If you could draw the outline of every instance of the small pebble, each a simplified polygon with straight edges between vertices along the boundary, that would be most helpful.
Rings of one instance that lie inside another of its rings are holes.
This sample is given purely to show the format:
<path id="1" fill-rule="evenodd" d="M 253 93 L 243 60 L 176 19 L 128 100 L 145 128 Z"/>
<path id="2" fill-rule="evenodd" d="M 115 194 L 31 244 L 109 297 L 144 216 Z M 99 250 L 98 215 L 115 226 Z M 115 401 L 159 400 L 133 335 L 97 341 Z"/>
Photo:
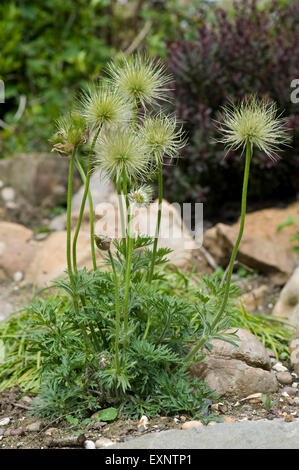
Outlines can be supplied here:
<path id="1" fill-rule="evenodd" d="M 18 428 L 10 430 L 10 436 L 20 436 L 24 435 L 24 430 L 21 428 Z"/>
<path id="2" fill-rule="evenodd" d="M 10 418 L 8 417 L 6 417 L 0 420 L 0 426 L 5 426 L 9 424 L 10 422 Z"/>
<path id="3" fill-rule="evenodd" d="M 233 418 L 229 417 L 228 417 L 224 420 L 224 423 L 236 422 L 235 421 Z"/>
<path id="4" fill-rule="evenodd" d="M 183 425 L 181 427 L 182 430 L 186 430 L 194 428 L 197 428 L 203 426 L 203 424 L 199 421 L 193 420 L 195 421 L 190 421 L 183 423 Z"/>
<path id="5" fill-rule="evenodd" d="M 295 396 L 297 394 L 297 390 L 295 388 L 291 387 L 284 387 L 281 391 L 281 393 L 284 397 L 285 395 L 285 393 L 291 397 L 291 396 Z"/>
<path id="6" fill-rule="evenodd" d="M 26 426 L 26 431 L 31 432 L 38 432 L 40 431 L 42 427 L 42 423 L 39 421 L 35 421 L 37 422 L 34 422 Z"/>
<path id="7" fill-rule="evenodd" d="M 49 232 L 42 232 L 35 235 L 35 240 L 40 241 L 41 241 L 47 238 L 49 234 Z"/>
<path id="8" fill-rule="evenodd" d="M 5 430 L 4 429 L 0 429 L 0 436 L 2 436 L 5 432 Z"/>
<path id="9" fill-rule="evenodd" d="M 294 417 L 290 414 L 287 414 L 284 419 L 285 422 L 290 422 L 294 421 Z"/>
<path id="10" fill-rule="evenodd" d="M 297 389 L 298 385 L 298 383 L 297 382 L 293 382 L 292 385 L 293 388 Z"/>
<path id="11" fill-rule="evenodd" d="M 267 419 L 269 420 L 273 420 L 275 417 L 276 416 L 272 414 L 268 414 L 270 415 L 267 415 Z"/>
<path id="12" fill-rule="evenodd" d="M 100 438 L 95 442 L 95 446 L 97 449 L 110 447 L 111 445 L 112 447 L 113 443 L 110 439 L 104 438 Z"/>
<path id="13" fill-rule="evenodd" d="M 291 375 L 288 371 L 286 372 L 278 372 L 276 375 L 277 381 L 284 385 L 288 385 L 292 384 L 293 380 Z"/>
<path id="14" fill-rule="evenodd" d="M 16 282 L 20 282 L 23 278 L 23 273 L 20 271 L 16 271 L 13 275 L 13 280 Z"/>
<path id="15" fill-rule="evenodd" d="M 14 189 L 10 187 L 5 187 L 7 188 L 3 188 L 1 192 L 2 199 L 6 202 L 13 201 L 15 197 L 15 193 Z"/>
<path id="16" fill-rule="evenodd" d="M 148 425 L 149 421 L 147 417 L 144 414 L 139 421 L 137 427 L 138 431 L 143 432 L 147 430 L 148 429 Z"/>
<path id="17" fill-rule="evenodd" d="M 278 362 L 273 366 L 272 367 L 273 369 L 278 372 L 288 372 L 288 369 L 279 362 Z"/>
<path id="18" fill-rule="evenodd" d="M 87 449 L 95 449 L 96 447 L 95 443 L 91 440 L 86 440 L 84 443 L 84 448 Z"/>

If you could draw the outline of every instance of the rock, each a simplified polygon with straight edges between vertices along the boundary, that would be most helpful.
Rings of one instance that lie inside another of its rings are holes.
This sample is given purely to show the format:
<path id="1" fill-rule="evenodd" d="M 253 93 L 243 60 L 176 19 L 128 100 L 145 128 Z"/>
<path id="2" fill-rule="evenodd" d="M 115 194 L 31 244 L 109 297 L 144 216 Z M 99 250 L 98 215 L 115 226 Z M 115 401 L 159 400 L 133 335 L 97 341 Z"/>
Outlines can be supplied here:
<path id="1" fill-rule="evenodd" d="M 211 352 L 205 351 L 206 357 L 201 361 L 193 365 L 190 369 L 191 373 L 207 383 L 212 390 L 215 390 L 218 396 L 232 394 L 239 397 L 246 397 L 250 394 L 257 393 L 267 393 L 277 391 L 278 387 L 278 383 L 274 373 L 270 371 L 270 359 L 266 350 L 258 339 L 248 331 L 241 329 L 237 329 L 237 334 L 240 339 L 236 348 L 229 343 L 219 340 L 211 340 L 212 348 Z M 231 329 L 227 332 L 235 331 L 235 329 Z"/>
<path id="2" fill-rule="evenodd" d="M 5 417 L 5 418 L 0 419 L 0 426 L 5 426 L 9 424 L 10 423 L 10 419 L 9 417 Z"/>
<path id="3" fill-rule="evenodd" d="M 183 223 L 180 215 L 175 207 L 170 204 L 165 200 L 162 201 L 162 212 L 161 227 L 158 247 L 167 247 L 173 250 L 168 257 L 172 263 L 181 268 L 187 268 L 192 257 L 193 250 L 197 248 L 197 245 Z M 121 226 L 117 202 L 113 202 L 98 204 L 95 208 L 95 213 L 100 219 L 95 225 L 95 233 L 112 238 L 117 237 L 121 238 Z M 134 211 L 134 231 L 143 234 L 154 236 L 156 227 L 156 222 L 158 206 L 157 200 L 146 208 L 139 208 Z"/>
<path id="4" fill-rule="evenodd" d="M 52 219 L 49 225 L 50 230 L 53 231 L 62 231 L 66 229 L 66 214 L 60 214 Z"/>
<path id="5" fill-rule="evenodd" d="M 244 305 L 245 309 L 250 312 L 254 312 L 257 311 L 259 306 L 262 305 L 266 294 L 268 290 L 268 286 L 264 285 L 262 285 L 255 289 L 254 289 L 250 292 L 245 293 L 241 296 L 241 300 Z"/>
<path id="6" fill-rule="evenodd" d="M 35 153 L 25 154 L 26 153 L 13 156 L 9 159 L 0 162 L 0 179 L 7 185 L 11 186 L 15 192 L 19 194 L 25 198 L 35 206 L 54 207 L 65 201 L 67 188 L 69 159 L 60 157 L 53 153 Z M 75 173 L 74 178 L 74 187 L 78 187 L 79 177 Z"/>
<path id="7" fill-rule="evenodd" d="M 232 418 L 230 417 L 226 417 L 228 418 L 225 418 L 223 422 L 226 423 L 233 423 L 236 421 Z"/>
<path id="8" fill-rule="evenodd" d="M 85 440 L 84 444 L 84 448 L 87 449 L 94 449 L 96 448 L 95 443 L 91 440 Z"/>
<path id="9" fill-rule="evenodd" d="M 38 247 L 32 260 L 27 269 L 25 277 L 25 282 L 36 284 L 37 288 L 42 288 L 51 284 L 51 280 L 62 277 L 67 266 L 66 255 L 66 231 L 62 231 L 60 232 L 55 232 L 49 235 L 46 240 L 38 243 Z M 88 270 L 92 268 L 89 233 L 84 232 L 80 232 L 77 245 L 77 261 L 79 270 L 85 266 Z M 103 261 L 102 255 L 100 251 L 96 249 L 98 264 Z"/>
<path id="10" fill-rule="evenodd" d="M 292 384 L 293 380 L 291 374 L 288 372 L 278 372 L 276 375 L 277 381 L 284 385 L 287 385 Z"/>
<path id="11" fill-rule="evenodd" d="M 16 271 L 18 272 L 15 272 L 13 276 L 13 280 L 16 282 L 20 282 L 23 278 L 23 273 L 20 271 Z"/>
<path id="12" fill-rule="evenodd" d="M 147 430 L 148 429 L 148 425 L 149 421 L 147 417 L 145 415 L 143 416 L 142 416 L 138 423 L 137 427 L 138 431 L 143 432 Z"/>
<path id="13" fill-rule="evenodd" d="M 202 421 L 195 420 L 193 421 L 189 421 L 184 423 L 181 427 L 182 430 L 186 430 L 194 428 L 197 428 L 202 426 L 204 425 L 200 422 Z"/>
<path id="14" fill-rule="evenodd" d="M 25 430 L 28 432 L 38 432 L 40 431 L 42 427 L 42 423 L 39 421 L 37 421 L 32 423 L 28 425 L 27 425 Z"/>
<path id="15" fill-rule="evenodd" d="M 9 187 L 6 187 L 2 189 L 1 194 L 2 198 L 5 202 L 9 202 L 14 200 L 15 198 L 15 192 L 13 188 Z"/>
<path id="16" fill-rule="evenodd" d="M 294 370 L 297 377 L 299 377 L 299 339 L 295 339 L 291 341 L 289 346 L 291 355 L 290 357 L 291 361 L 294 366 Z"/>
<path id="17" fill-rule="evenodd" d="M 273 369 L 278 372 L 288 372 L 288 369 L 279 362 L 278 362 L 272 366 L 272 370 Z"/>
<path id="18" fill-rule="evenodd" d="M 299 201 L 298 201 L 284 208 L 270 208 L 257 211 L 247 214 L 244 232 L 244 236 L 249 236 L 261 238 L 269 241 L 285 249 L 288 255 L 292 259 L 299 260 L 299 256 L 292 249 L 293 244 L 290 241 L 291 237 L 295 235 L 299 230 Z M 277 231 L 277 227 L 285 221 L 289 217 L 294 217 L 294 223 L 280 231 Z M 239 221 L 232 227 L 239 228 Z"/>
<path id="19" fill-rule="evenodd" d="M 296 388 L 290 387 L 285 387 L 281 390 L 281 394 L 286 394 L 290 396 L 291 397 L 296 396 L 297 392 Z"/>
<path id="20" fill-rule="evenodd" d="M 0 322 L 6 319 L 9 315 L 15 311 L 15 309 L 14 305 L 7 301 L 1 298 L 0 299 Z"/>
<path id="21" fill-rule="evenodd" d="M 299 335 L 299 267 L 297 267 L 288 281 L 282 290 L 279 298 L 276 304 L 272 313 L 276 316 L 287 318 L 290 323 L 296 327 Z"/>
<path id="22" fill-rule="evenodd" d="M 253 367 L 259 367 L 266 370 L 270 370 L 270 359 L 266 350 L 258 338 L 248 331 L 241 328 L 231 328 L 225 332 L 230 333 L 236 332 L 237 337 L 235 341 L 238 346 L 236 347 L 228 342 L 216 339 L 211 341 L 212 349 L 210 355 L 224 358 L 240 360 Z"/>
<path id="23" fill-rule="evenodd" d="M 5 430 L 0 428 L 0 436 L 3 436 L 5 432 Z"/>
<path id="24" fill-rule="evenodd" d="M 106 448 L 111 446 L 115 443 L 109 439 L 105 438 L 101 438 L 97 440 L 96 439 L 95 446 L 97 449 Z"/>
<path id="25" fill-rule="evenodd" d="M 21 428 L 15 428 L 17 429 L 12 429 L 9 431 L 9 435 L 12 436 L 19 436 L 17 437 L 24 435 L 24 430 Z"/>
<path id="26" fill-rule="evenodd" d="M 111 198 L 116 196 L 115 188 L 113 184 L 107 177 L 103 177 L 99 171 L 95 171 L 91 176 L 90 181 L 90 190 L 92 195 L 94 208 L 98 204 L 104 202 L 108 202 Z M 73 196 L 72 201 L 72 210 L 75 212 L 79 212 L 81 205 L 82 198 L 84 191 L 84 185 L 82 185 L 78 192 Z M 89 212 L 89 205 L 87 197 L 85 208 L 85 210 Z"/>
<path id="27" fill-rule="evenodd" d="M 293 266 L 293 261 L 291 261 L 284 247 L 282 247 L 264 238 L 249 236 L 244 235 L 237 254 L 237 260 L 249 267 L 256 269 L 263 273 L 268 274 L 276 284 L 284 284 L 292 272 Z M 233 248 L 238 234 L 237 228 L 220 223 L 205 232 L 203 244 L 206 249 L 214 258 L 217 263 L 222 266 L 227 266 Z"/>
<path id="28" fill-rule="evenodd" d="M 26 270 L 35 253 L 36 249 L 35 245 L 30 242 L 33 237 L 33 232 L 22 225 L 8 222 L 0 221 L 0 267 L 4 272 L 6 276 L 13 277 L 16 272 L 24 273 Z"/>

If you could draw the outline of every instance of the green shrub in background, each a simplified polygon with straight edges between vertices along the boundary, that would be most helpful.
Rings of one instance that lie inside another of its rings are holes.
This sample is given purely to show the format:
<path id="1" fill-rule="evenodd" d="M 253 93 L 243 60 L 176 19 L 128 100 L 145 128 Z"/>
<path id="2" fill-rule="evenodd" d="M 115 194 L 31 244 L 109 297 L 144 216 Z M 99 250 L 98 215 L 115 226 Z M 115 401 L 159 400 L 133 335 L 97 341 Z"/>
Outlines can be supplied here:
<path id="1" fill-rule="evenodd" d="M 150 55 L 165 55 L 165 39 L 175 39 L 178 29 L 185 31 L 197 20 L 199 6 L 210 3 L 205 0 L 197 0 L 191 3 L 174 0 L 167 2 L 152 0 L 148 1 L 130 0 L 125 1 L 95 0 L 1 0 L 0 8 L 0 79 L 4 80 L 6 88 L 6 103 L 0 107 L 0 119 L 9 125 L 5 128 L 0 124 L 0 158 L 9 156 L 18 152 L 47 149 L 47 139 L 53 129 L 53 121 L 70 106 L 72 94 L 89 81 L 95 79 L 107 61 L 114 56 L 117 49 L 128 53 L 140 48 L 146 48 Z M 16 122 L 14 118 L 22 95 L 26 98 L 24 113 Z"/>
<path id="2" fill-rule="evenodd" d="M 47 140 L 55 119 L 67 106 L 73 91 L 77 90 L 85 81 L 95 78 L 113 52 L 113 47 L 109 46 L 111 31 L 109 5 L 109 1 L 65 0 L 33 0 L 11 1 L 3 0 L 0 5 L 0 77 L 5 83 L 6 104 L 1 105 L 1 118 L 10 125 L 7 129 L 0 129 L 0 142 L 1 156 L 34 149 L 45 149 Z M 24 95 L 26 99 L 25 112 L 16 124 L 13 119 L 18 107 L 20 95 Z"/>

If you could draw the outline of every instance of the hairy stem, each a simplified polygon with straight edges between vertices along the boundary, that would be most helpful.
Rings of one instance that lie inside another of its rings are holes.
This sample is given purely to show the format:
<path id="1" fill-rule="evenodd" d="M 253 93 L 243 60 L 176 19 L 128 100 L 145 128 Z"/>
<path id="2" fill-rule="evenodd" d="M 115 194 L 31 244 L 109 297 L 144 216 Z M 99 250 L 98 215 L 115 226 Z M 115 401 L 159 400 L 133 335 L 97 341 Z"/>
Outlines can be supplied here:
<path id="1" fill-rule="evenodd" d="M 158 202 L 159 206 L 158 207 L 157 219 L 155 237 L 153 245 L 153 250 L 151 264 L 148 279 L 149 283 L 153 282 L 152 281 L 154 270 L 156 257 L 158 240 L 159 236 L 161 220 L 162 213 L 162 209 L 163 187 L 162 163 L 160 159 L 159 158 L 158 161 Z"/>
<path id="2" fill-rule="evenodd" d="M 108 253 L 110 260 L 113 272 L 114 278 L 115 288 L 116 310 L 116 322 L 115 343 L 115 360 L 116 364 L 117 372 L 119 371 L 119 345 L 120 323 L 120 317 L 119 296 L 119 288 L 118 277 L 116 272 L 114 260 L 110 250 L 108 250 Z"/>
<path id="3" fill-rule="evenodd" d="M 74 282 L 74 278 L 72 266 L 71 253 L 71 212 L 72 192 L 72 188 L 73 174 L 75 159 L 77 148 L 77 146 L 75 146 L 72 153 L 69 168 L 68 184 L 67 199 L 67 250 L 66 248 L 68 273 L 71 285 L 73 290 L 75 286 Z"/>
<path id="4" fill-rule="evenodd" d="M 133 247 L 133 240 L 134 242 L 133 233 L 133 207 L 129 207 L 128 216 L 127 239 L 127 254 L 126 271 L 125 286 L 124 309 L 124 330 L 127 334 L 128 326 L 128 305 L 129 289 L 131 269 L 131 262 Z"/>
<path id="5" fill-rule="evenodd" d="M 78 220 L 74 236 L 73 243 L 73 263 L 75 272 L 77 272 L 77 242 L 82 222 L 86 201 L 89 189 L 90 179 L 92 166 L 92 162 L 94 151 L 95 146 L 101 127 L 99 127 L 94 136 L 91 147 L 88 160 L 88 165 L 85 184 Z M 90 238 L 92 259 L 94 270 L 96 270 L 96 261 L 94 243 L 94 228 L 93 207 L 90 207 Z"/>
<path id="6" fill-rule="evenodd" d="M 239 232 L 236 242 L 234 246 L 228 267 L 227 275 L 226 280 L 225 290 L 221 306 L 211 326 L 212 332 L 221 318 L 225 310 L 228 301 L 230 288 L 231 278 L 234 266 L 234 264 L 242 237 L 244 229 L 245 223 L 247 197 L 248 181 L 249 177 L 250 165 L 252 153 L 252 146 L 250 142 L 247 142 L 246 157 L 244 173 L 242 194 L 241 213 Z M 183 360 L 183 364 L 188 363 L 197 352 L 204 344 L 208 339 L 205 335 L 201 340 Z"/>

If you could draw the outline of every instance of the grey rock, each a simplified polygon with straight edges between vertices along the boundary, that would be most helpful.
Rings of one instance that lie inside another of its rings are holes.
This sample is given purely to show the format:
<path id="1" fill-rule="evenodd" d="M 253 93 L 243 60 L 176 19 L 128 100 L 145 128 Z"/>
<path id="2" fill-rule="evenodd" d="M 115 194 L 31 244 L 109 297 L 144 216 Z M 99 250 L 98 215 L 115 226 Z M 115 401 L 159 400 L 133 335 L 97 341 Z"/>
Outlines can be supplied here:
<path id="1" fill-rule="evenodd" d="M 37 421 L 32 423 L 28 425 L 27 425 L 25 430 L 28 432 L 38 432 L 40 431 L 42 427 L 42 423 L 39 421 Z"/>
<path id="2" fill-rule="evenodd" d="M 292 384 L 293 380 L 291 375 L 290 373 L 285 371 L 286 372 L 278 372 L 276 375 L 277 380 L 281 383 L 281 384 L 286 385 Z"/>
<path id="3" fill-rule="evenodd" d="M 104 438 L 100 438 L 95 442 L 95 446 L 97 449 L 110 447 L 114 444 L 113 443 L 110 439 Z"/>
<path id="4" fill-rule="evenodd" d="M 221 340 L 215 340 L 211 341 L 212 347 L 212 351 L 205 351 L 206 357 L 201 361 L 193 365 L 190 370 L 193 375 L 207 382 L 211 389 L 216 391 L 216 395 L 223 395 L 232 394 L 239 397 L 244 397 L 258 392 L 265 393 L 275 392 L 278 388 L 278 383 L 274 373 L 270 372 L 271 366 L 270 358 L 266 350 L 260 341 L 256 337 L 246 330 L 240 328 L 227 330 L 227 332 L 233 332 L 237 330 L 238 342 L 236 339 L 237 347 Z"/>
<path id="5" fill-rule="evenodd" d="M 163 431 L 159 433 L 152 433 L 114 445 L 111 449 L 219 449 L 299 449 L 299 420 L 287 423 L 280 419 L 272 421 L 265 420 L 257 421 L 246 421 L 238 423 L 222 423 L 207 427 L 203 426 L 199 428 L 182 431 L 178 430 Z"/>
<path id="6" fill-rule="evenodd" d="M 86 440 L 84 443 L 84 448 L 87 449 L 94 449 L 96 448 L 95 443 L 91 440 Z"/>

